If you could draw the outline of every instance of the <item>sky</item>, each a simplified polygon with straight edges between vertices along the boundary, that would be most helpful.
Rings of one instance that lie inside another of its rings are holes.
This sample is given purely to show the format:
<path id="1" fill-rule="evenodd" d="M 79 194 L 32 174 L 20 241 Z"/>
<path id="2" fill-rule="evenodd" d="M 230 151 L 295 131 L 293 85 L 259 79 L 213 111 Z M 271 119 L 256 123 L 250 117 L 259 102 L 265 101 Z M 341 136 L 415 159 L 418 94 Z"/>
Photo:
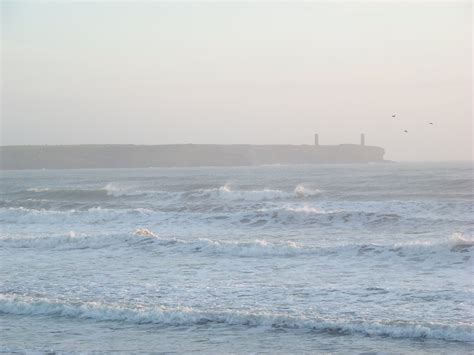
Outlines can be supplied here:
<path id="1" fill-rule="evenodd" d="M 472 160 L 472 55 L 473 10 L 471 1 L 289 2 L 252 1 L 240 2 L 125 2 L 105 1 L 47 2 L 1 1 L 1 126 L 0 145 L 115 144 L 163 144 L 186 143 L 239 144 L 313 144 L 313 134 L 318 132 L 320 144 L 359 143 L 360 133 L 365 133 L 367 144 L 385 147 L 387 159 L 406 161 Z"/>

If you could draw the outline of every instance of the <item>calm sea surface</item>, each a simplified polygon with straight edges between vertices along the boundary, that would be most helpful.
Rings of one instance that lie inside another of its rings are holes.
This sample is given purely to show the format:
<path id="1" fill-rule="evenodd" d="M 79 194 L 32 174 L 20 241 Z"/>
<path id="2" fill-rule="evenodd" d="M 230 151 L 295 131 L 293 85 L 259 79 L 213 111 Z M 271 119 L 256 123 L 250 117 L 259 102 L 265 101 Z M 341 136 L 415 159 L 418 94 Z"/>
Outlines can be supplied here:
<path id="1" fill-rule="evenodd" d="M 474 278 L 473 164 L 469 163 L 400 163 L 386 164 L 213 168 L 9 171 L 0 173 L 0 352 L 47 351 L 85 351 L 246 353 L 251 352 L 286 353 L 314 352 L 469 353 L 474 350 Z"/>

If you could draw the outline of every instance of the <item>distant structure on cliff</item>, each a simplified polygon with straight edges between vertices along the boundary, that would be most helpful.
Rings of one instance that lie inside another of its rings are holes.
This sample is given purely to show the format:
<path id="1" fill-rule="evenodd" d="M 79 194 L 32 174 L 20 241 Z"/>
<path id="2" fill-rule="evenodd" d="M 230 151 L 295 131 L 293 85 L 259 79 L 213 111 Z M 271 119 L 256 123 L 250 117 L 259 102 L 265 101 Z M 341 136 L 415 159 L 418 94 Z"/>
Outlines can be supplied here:
<path id="1" fill-rule="evenodd" d="M 230 145 L 196 144 L 150 145 L 76 145 L 42 146 L 6 146 L 0 147 L 0 169 L 63 169 L 86 168 L 132 168 L 155 167 L 185 167 L 208 166 L 251 166 L 269 164 L 310 164 L 333 163 L 357 163 L 384 162 L 384 149 L 376 146 L 366 146 L 365 141 L 365 135 L 361 134 L 360 144 L 320 145 L 318 134 L 314 134 L 314 145 L 248 145 L 244 144 Z"/>

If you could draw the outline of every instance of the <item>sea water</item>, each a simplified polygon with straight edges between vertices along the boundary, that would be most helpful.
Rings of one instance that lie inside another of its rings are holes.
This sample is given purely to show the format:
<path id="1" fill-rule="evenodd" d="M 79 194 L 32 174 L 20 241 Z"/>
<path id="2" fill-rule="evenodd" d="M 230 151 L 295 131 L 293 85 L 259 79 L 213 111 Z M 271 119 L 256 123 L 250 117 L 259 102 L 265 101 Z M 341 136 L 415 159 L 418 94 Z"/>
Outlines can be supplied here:
<path id="1" fill-rule="evenodd" d="M 274 166 L 219 168 L 150 168 L 146 169 L 6 171 L 1 173 L 0 220 L 0 348 L 1 352 L 48 351 L 85 351 L 246 353 L 251 352 L 284 353 L 319 352 L 367 353 L 470 353 L 474 347 L 473 270 L 473 180 L 471 163 L 398 163 L 378 164 Z"/>

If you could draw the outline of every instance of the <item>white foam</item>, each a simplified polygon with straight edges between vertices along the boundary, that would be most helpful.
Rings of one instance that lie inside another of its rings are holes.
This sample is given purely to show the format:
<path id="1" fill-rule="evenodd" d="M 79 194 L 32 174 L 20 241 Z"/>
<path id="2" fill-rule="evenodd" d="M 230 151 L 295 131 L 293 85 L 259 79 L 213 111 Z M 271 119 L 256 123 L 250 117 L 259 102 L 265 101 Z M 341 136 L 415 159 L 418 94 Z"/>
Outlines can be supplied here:
<path id="1" fill-rule="evenodd" d="M 464 252 L 469 252 L 469 255 L 474 257 L 473 241 L 465 236 L 455 234 L 451 237 L 438 241 L 425 241 L 421 240 L 410 242 L 385 245 L 371 244 L 351 244 L 327 247 L 311 246 L 300 244 L 293 241 L 268 241 L 264 239 L 258 239 L 251 241 L 213 240 L 206 238 L 202 238 L 187 240 L 176 238 L 161 237 L 149 229 L 139 228 L 132 235 L 128 233 L 113 235 L 88 235 L 71 232 L 67 234 L 48 237 L 0 237 L 0 247 L 21 248 L 56 249 L 61 250 L 93 248 L 94 249 L 108 247 L 113 245 L 117 247 L 130 246 L 146 243 L 149 249 L 153 244 L 169 247 L 168 252 L 191 253 L 197 252 L 242 257 L 264 257 L 268 256 L 283 257 L 293 257 L 311 255 L 323 257 L 325 256 L 346 258 L 362 257 L 371 259 L 378 258 L 417 258 L 418 262 L 436 262 L 444 259 L 448 262 L 465 256 Z"/>
<path id="2" fill-rule="evenodd" d="M 217 188 L 206 189 L 198 190 L 198 194 L 202 195 L 209 194 L 215 198 L 220 198 L 228 200 L 257 201 L 264 201 L 297 198 L 301 198 L 319 195 L 323 191 L 316 189 L 312 189 L 298 184 L 292 192 L 288 192 L 276 189 L 272 189 L 266 188 L 258 190 L 243 190 L 233 189 L 230 183 L 226 183 L 226 184 Z"/>
<path id="3" fill-rule="evenodd" d="M 98 321 L 116 321 L 134 324 L 151 324 L 171 326 L 191 326 L 205 324 L 221 324 L 254 327 L 265 327 L 291 329 L 307 329 L 322 332 L 345 334 L 359 334 L 371 336 L 386 336 L 396 338 L 429 338 L 449 341 L 474 342 L 474 327 L 470 324 L 461 324 L 457 325 L 425 322 L 384 321 L 331 319 L 303 316 L 290 316 L 283 314 L 260 312 L 218 311 L 198 311 L 188 307 L 179 307 L 173 308 L 161 306 L 150 307 L 119 305 L 106 305 L 99 302 L 86 302 L 78 304 L 73 304 L 58 300 L 51 300 L 43 298 L 34 298 L 26 296 L 0 295 L 0 313 L 20 315 L 62 317 L 86 319 Z"/>
<path id="4" fill-rule="evenodd" d="M 135 191 L 130 187 L 121 186 L 120 184 L 113 182 L 111 182 L 106 185 L 103 189 L 107 192 L 107 195 L 116 197 L 127 196 L 132 196 L 141 195 L 145 192 L 138 191 Z"/>
<path id="5" fill-rule="evenodd" d="M 393 246 L 396 248 L 400 248 L 423 249 L 437 247 L 453 248 L 460 247 L 464 247 L 468 248 L 474 246 L 474 238 L 467 236 L 462 233 L 453 233 L 450 237 L 442 240 L 438 241 L 417 240 L 409 242 L 398 243 Z"/>
<path id="6" fill-rule="evenodd" d="M 300 198 L 305 197 L 315 196 L 320 194 L 324 192 L 323 191 L 318 189 L 314 189 L 301 185 L 297 185 L 294 191 L 294 194 L 295 196 Z"/>
<path id="7" fill-rule="evenodd" d="M 196 242 L 186 242 L 186 244 L 191 245 L 195 251 L 201 251 L 210 253 L 225 254 L 236 256 L 249 257 L 276 256 L 290 256 L 306 254 L 314 252 L 310 247 L 306 249 L 292 241 L 277 242 L 269 242 L 265 240 L 259 239 L 247 242 L 229 241 L 215 241 L 205 238 L 201 238 Z"/>
<path id="8" fill-rule="evenodd" d="M 28 188 L 27 191 L 32 192 L 43 192 L 50 191 L 50 188 L 40 187 L 37 187 L 33 188 Z"/>
<path id="9" fill-rule="evenodd" d="M 144 228 L 137 228 L 134 234 L 137 236 L 148 237 L 158 237 L 157 235 L 148 229 Z"/>
<path id="10" fill-rule="evenodd" d="M 92 207 L 86 210 L 75 210 L 77 209 L 63 210 L 37 209 L 21 207 L 16 207 L 0 208 L 0 216 L 3 222 L 11 223 L 40 224 L 55 224 L 74 221 L 79 221 L 83 223 L 95 223 L 110 220 L 110 221 L 120 219 L 128 215 L 132 216 L 141 215 L 148 215 L 156 213 L 149 209 L 144 208 L 126 209 L 113 209 L 103 208 L 99 207 Z"/>
<path id="11" fill-rule="evenodd" d="M 251 190 L 235 190 L 231 189 L 230 184 L 226 184 L 216 189 L 207 190 L 213 192 L 217 192 L 217 196 L 228 200 L 235 200 L 258 201 L 264 201 L 269 200 L 286 198 L 291 196 L 291 194 L 283 192 L 284 191 L 273 189 Z"/>
<path id="12" fill-rule="evenodd" d="M 197 206 L 191 203 L 179 208 L 165 199 L 164 206 L 154 210 L 145 208 L 121 209 L 103 208 L 99 206 L 82 209 L 56 210 L 52 209 L 38 209 L 22 207 L 0 207 L 0 219 L 3 223 L 16 224 L 30 224 L 53 225 L 63 223 L 75 223 L 94 224 L 106 222 L 123 222 L 127 220 L 135 224 L 137 217 L 144 217 L 140 223 L 145 223 L 144 218 L 153 216 L 153 222 L 157 221 L 182 225 L 226 225 L 230 227 L 277 228 L 292 226 L 299 229 L 306 228 L 321 227 L 329 229 L 339 228 L 348 229 L 373 227 L 378 228 L 391 227 L 407 227 L 409 223 L 415 226 L 419 223 L 438 223 L 438 220 L 420 220 L 393 213 L 340 210 L 332 208 L 321 203 L 301 203 L 291 202 L 286 205 L 266 204 L 272 207 L 252 207 L 247 210 L 236 205 L 231 205 L 226 201 L 226 208 L 212 204 L 199 203 Z M 242 198 L 253 199 L 256 203 L 266 199 L 265 191 L 260 191 L 253 195 L 240 192 L 236 193 L 232 191 L 229 198 L 233 201 L 238 201 Z M 269 196 L 275 196 L 272 191 Z M 217 214 L 212 209 L 219 210 Z"/>
<path id="13" fill-rule="evenodd" d="M 58 235 L 46 237 L 0 237 L 0 247 L 19 248 L 48 249 L 66 250 L 75 249 L 98 249 L 124 243 L 130 238 L 130 236 L 118 235 L 89 236 L 71 231 L 65 235 Z"/>
<path id="14" fill-rule="evenodd" d="M 302 207 L 288 207 L 284 208 L 284 211 L 292 212 L 294 213 L 313 214 L 317 214 L 317 215 L 321 214 L 334 213 L 332 212 L 328 212 L 321 209 L 320 208 L 312 207 L 306 205 Z"/>
<path id="15" fill-rule="evenodd" d="M 305 249 L 296 243 L 291 241 L 271 243 L 265 240 L 245 241 L 221 241 L 204 238 L 200 238 L 193 240 L 186 240 L 175 238 L 166 238 L 160 237 L 155 233 L 145 228 L 138 228 L 133 235 L 128 234 L 112 235 L 98 235 L 92 236 L 83 234 L 79 235 L 72 231 L 65 235 L 61 235 L 48 237 L 0 237 L 0 247 L 23 248 L 54 249 L 62 250 L 67 249 L 101 248 L 113 245 L 121 246 L 121 244 L 132 245 L 139 243 L 145 238 L 150 243 L 156 243 L 157 245 L 172 246 L 174 251 L 185 252 L 201 252 L 239 256 L 255 257 L 262 256 L 287 256 L 311 253 L 315 252 L 312 248 Z"/>
<path id="16" fill-rule="evenodd" d="M 468 237 L 461 233 L 454 233 L 450 238 L 448 242 L 448 244 L 452 245 L 454 247 L 470 247 L 474 246 L 474 237 Z"/>

